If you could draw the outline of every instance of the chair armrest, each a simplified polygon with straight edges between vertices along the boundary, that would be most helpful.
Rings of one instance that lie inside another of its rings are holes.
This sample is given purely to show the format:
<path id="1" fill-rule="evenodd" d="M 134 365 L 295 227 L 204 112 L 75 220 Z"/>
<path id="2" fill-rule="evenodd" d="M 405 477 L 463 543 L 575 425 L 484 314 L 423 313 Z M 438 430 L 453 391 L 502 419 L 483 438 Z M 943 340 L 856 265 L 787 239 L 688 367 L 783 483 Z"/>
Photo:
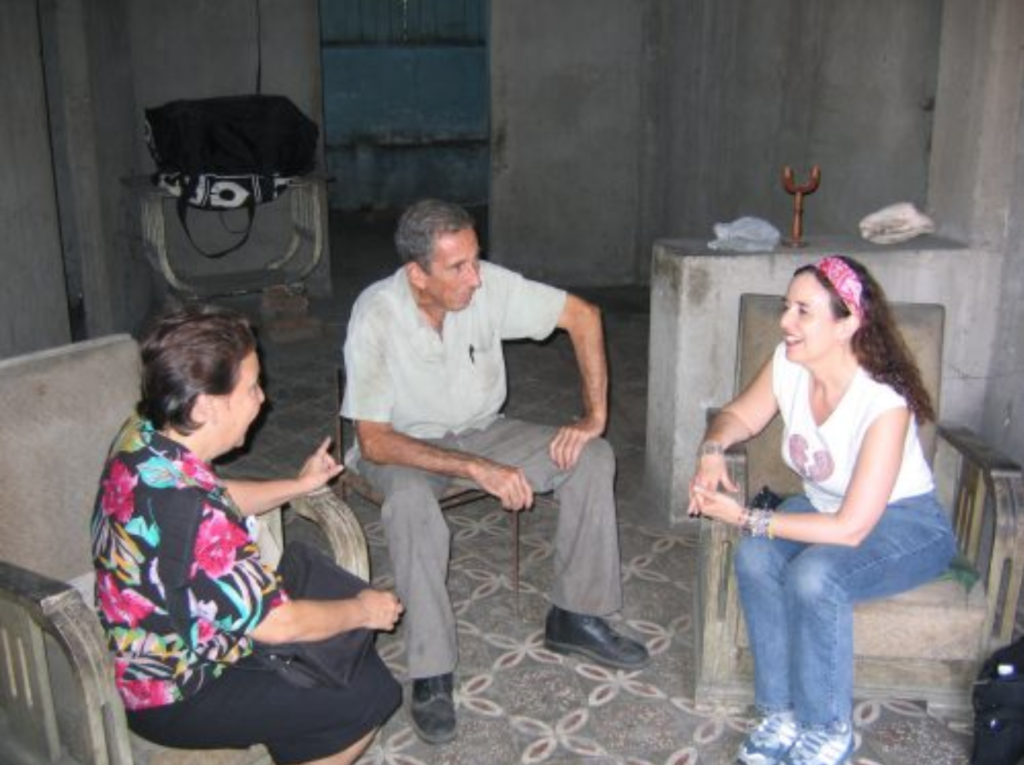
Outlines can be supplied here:
<path id="1" fill-rule="evenodd" d="M 8 618 L 20 621 L 21 630 L 33 628 L 51 636 L 67 658 L 81 697 L 72 703 L 82 703 L 83 745 L 87 747 L 88 762 L 128 765 L 132 762 L 128 733 L 122 703 L 114 685 L 114 669 L 97 616 L 73 587 L 4 561 L 0 561 L 0 620 Z M 34 665 L 23 663 L 15 669 L 15 674 L 24 673 L 21 678 L 11 678 L 11 684 L 30 683 L 48 698 L 50 693 L 49 675 L 45 659 Z"/>
<path id="2" fill-rule="evenodd" d="M 749 488 L 747 484 L 747 475 L 748 455 L 747 442 L 743 441 L 730 446 L 726 451 L 724 455 L 729 474 L 733 481 L 739 488 L 739 492 L 736 498 L 741 505 L 745 505 L 749 499 Z M 721 407 L 709 407 L 704 414 L 708 427 L 721 411 Z"/>
<path id="3" fill-rule="evenodd" d="M 326 536 L 337 563 L 348 571 L 370 582 L 369 554 L 366 540 L 360 523 L 347 503 L 343 502 L 329 487 L 323 487 L 307 495 L 292 500 L 289 505 L 300 516 L 317 524 Z"/>
<path id="4" fill-rule="evenodd" d="M 740 609 L 735 581 L 731 574 L 733 555 L 738 536 L 736 527 L 706 519 L 695 521 L 700 524 L 699 532 L 697 585 L 694 589 L 695 647 L 694 696 L 696 703 L 701 704 L 708 694 L 715 695 L 713 691 L 730 682 L 736 663 L 734 636 L 738 628 Z M 747 491 L 747 451 L 744 443 L 729 448 L 724 455 L 730 476 L 739 488 L 738 502 L 745 503 Z M 715 414 L 713 410 L 708 412 L 709 423 Z"/>
<path id="5" fill-rule="evenodd" d="M 951 423 L 938 423 L 937 428 L 938 435 L 969 460 L 994 476 L 1021 478 L 1021 466 L 1000 451 L 988 445 L 975 433 L 966 427 Z"/>
<path id="6" fill-rule="evenodd" d="M 707 623 L 724 623 L 735 615 L 737 605 L 736 594 L 730 587 L 733 549 L 739 536 L 739 531 L 735 526 L 704 519 L 700 530 L 701 570 L 702 593 L 706 600 L 697 607 L 705 610 L 701 617 Z M 725 453 L 726 464 L 730 475 L 740 490 L 736 498 L 742 505 L 747 503 L 747 455 L 745 444 L 741 443 L 729 448 Z"/>
<path id="7" fill-rule="evenodd" d="M 725 458 L 728 471 L 734 483 L 739 489 L 736 499 L 741 505 L 746 505 L 750 498 L 749 494 L 750 488 L 747 484 L 748 470 L 748 457 L 746 444 L 741 442 L 730 447 L 725 453 Z"/>
<path id="8" fill-rule="evenodd" d="M 1012 637 L 1024 570 L 1024 484 L 1020 466 L 1005 455 L 985 443 L 973 432 L 959 425 L 939 424 L 937 428 L 937 444 L 934 468 L 938 494 L 953 514 L 951 519 L 961 553 L 970 560 L 985 582 L 988 601 L 986 631 L 988 645 L 982 647 L 987 651 L 1009 642 Z"/>
<path id="9" fill-rule="evenodd" d="M 710 697 L 718 699 L 721 688 L 734 685 L 737 660 L 736 638 L 741 617 L 736 580 L 732 574 L 733 558 L 739 536 L 734 526 L 701 518 L 699 531 L 697 583 L 693 590 L 694 598 L 694 699 L 698 706 L 705 705 Z"/>

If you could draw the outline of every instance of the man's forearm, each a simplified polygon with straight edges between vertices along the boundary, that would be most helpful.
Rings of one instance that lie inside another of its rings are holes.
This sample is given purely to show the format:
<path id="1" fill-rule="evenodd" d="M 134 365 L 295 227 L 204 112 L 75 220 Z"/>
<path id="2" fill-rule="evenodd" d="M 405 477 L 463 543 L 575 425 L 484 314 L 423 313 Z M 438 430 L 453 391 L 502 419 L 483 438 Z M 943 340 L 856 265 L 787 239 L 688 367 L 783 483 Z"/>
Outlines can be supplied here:
<path id="1" fill-rule="evenodd" d="M 570 295 L 560 324 L 570 334 L 582 381 L 582 394 L 585 417 L 592 420 L 603 430 L 607 422 L 608 373 L 601 316 L 598 307 Z"/>
<path id="2" fill-rule="evenodd" d="M 529 507 L 533 501 L 533 491 L 522 468 L 504 465 L 482 457 L 455 450 L 439 447 L 394 431 L 390 425 L 380 423 L 358 422 L 356 426 L 363 458 L 380 464 L 412 467 L 433 473 L 468 480 L 499 499 L 505 509 L 517 511 Z"/>
<path id="3" fill-rule="evenodd" d="M 478 467 L 483 459 L 470 454 L 433 445 L 416 438 L 394 431 L 376 433 L 370 432 L 364 427 L 359 427 L 360 450 L 363 458 L 379 464 L 412 467 L 434 473 L 476 481 L 474 468 Z"/>
<path id="4" fill-rule="evenodd" d="M 574 344 L 582 381 L 582 396 L 585 416 L 601 426 L 602 431 L 607 424 L 608 410 L 608 387 L 607 366 L 603 343 L 603 334 L 598 324 L 597 339 L 584 343 Z"/>

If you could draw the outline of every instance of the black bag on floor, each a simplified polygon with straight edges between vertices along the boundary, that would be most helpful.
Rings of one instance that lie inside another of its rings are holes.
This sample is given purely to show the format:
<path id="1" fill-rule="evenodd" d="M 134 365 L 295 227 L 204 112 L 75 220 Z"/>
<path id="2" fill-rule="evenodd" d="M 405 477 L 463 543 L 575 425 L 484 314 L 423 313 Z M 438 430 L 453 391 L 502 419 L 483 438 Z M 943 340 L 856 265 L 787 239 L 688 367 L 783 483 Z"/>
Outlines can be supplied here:
<path id="1" fill-rule="evenodd" d="M 1004 648 L 996 651 L 985 663 L 974 685 L 972 698 L 974 710 L 974 740 L 971 758 L 971 765 L 1017 765 L 1024 760 L 1024 638 Z"/>
<path id="2" fill-rule="evenodd" d="M 271 201 L 281 195 L 295 178 L 311 172 L 315 166 L 319 128 L 286 97 L 255 94 L 192 100 L 177 100 L 145 111 L 147 144 L 158 168 L 153 181 L 178 199 L 178 215 L 194 247 L 209 257 L 218 257 L 242 247 L 250 233 L 256 205 Z M 197 246 L 188 228 L 187 215 L 189 207 L 207 210 L 247 209 L 248 223 L 240 241 L 220 252 L 210 253 Z"/>

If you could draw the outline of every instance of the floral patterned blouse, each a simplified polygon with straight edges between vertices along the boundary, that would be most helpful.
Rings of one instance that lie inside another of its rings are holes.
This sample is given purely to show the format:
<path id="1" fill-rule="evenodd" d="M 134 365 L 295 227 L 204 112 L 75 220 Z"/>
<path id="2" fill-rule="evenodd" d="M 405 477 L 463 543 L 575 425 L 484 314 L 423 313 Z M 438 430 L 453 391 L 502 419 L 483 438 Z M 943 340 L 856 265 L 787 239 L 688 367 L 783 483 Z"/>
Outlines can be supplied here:
<path id="1" fill-rule="evenodd" d="M 98 610 L 115 663 L 116 684 L 127 709 L 138 710 L 166 705 L 187 698 L 252 650 L 248 634 L 287 596 L 274 573 L 262 565 L 258 548 L 248 532 L 246 522 L 209 465 L 181 445 L 159 434 L 149 422 L 134 416 L 127 421 L 115 441 L 102 476 L 91 526 Z M 172 588 L 188 611 L 176 620 L 163 583 L 171 572 L 180 572 L 181 588 Z"/>

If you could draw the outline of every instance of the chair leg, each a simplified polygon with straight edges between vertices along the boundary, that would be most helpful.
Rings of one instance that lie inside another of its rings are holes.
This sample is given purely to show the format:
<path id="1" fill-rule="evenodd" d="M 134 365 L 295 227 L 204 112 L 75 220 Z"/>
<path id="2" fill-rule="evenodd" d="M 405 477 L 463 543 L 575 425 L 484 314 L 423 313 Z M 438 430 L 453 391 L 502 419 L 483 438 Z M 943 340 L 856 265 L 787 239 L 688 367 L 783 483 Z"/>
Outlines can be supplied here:
<path id="1" fill-rule="evenodd" d="M 512 547 L 513 569 L 513 581 L 515 612 L 517 618 L 521 618 L 520 605 L 520 573 L 519 564 L 520 556 L 519 552 L 520 534 L 519 512 L 513 511 L 511 514 Z"/>

